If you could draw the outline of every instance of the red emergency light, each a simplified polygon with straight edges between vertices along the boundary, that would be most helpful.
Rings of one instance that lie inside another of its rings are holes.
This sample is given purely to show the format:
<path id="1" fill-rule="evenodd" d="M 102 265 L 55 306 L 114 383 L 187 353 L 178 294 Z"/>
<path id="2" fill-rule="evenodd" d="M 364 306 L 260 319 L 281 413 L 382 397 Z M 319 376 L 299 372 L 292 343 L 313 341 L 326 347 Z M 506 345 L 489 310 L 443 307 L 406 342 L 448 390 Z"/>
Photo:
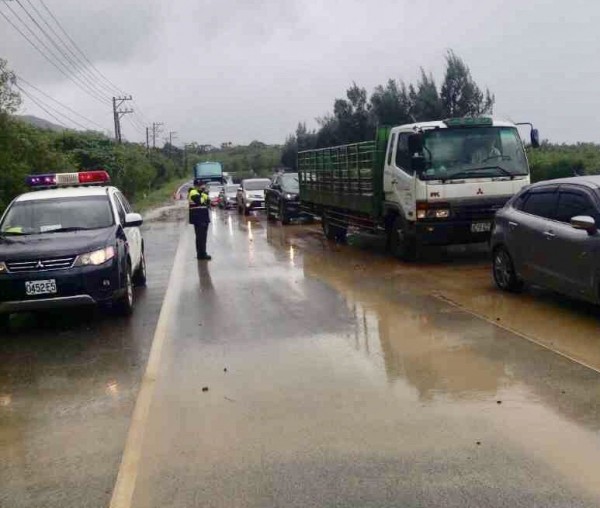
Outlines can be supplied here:
<path id="1" fill-rule="evenodd" d="M 106 184 L 110 182 L 110 176 L 105 170 L 94 170 L 92 171 L 87 171 L 68 173 L 42 174 L 38 175 L 31 175 L 26 178 L 26 184 L 30 187 L 38 188 L 64 186 L 92 185 L 95 184 Z"/>

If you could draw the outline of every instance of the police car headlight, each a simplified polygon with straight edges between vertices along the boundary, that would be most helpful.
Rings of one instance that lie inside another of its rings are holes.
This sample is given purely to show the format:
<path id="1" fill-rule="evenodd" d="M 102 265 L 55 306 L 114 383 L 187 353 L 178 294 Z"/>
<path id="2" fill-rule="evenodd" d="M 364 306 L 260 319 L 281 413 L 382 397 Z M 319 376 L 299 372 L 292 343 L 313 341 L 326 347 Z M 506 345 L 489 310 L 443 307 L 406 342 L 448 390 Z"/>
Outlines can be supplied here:
<path id="1" fill-rule="evenodd" d="M 115 254 L 115 250 L 113 246 L 109 246 L 109 247 L 91 252 L 79 255 L 75 263 L 75 266 L 90 266 L 88 265 L 96 266 L 101 265 L 114 258 Z"/>
<path id="2" fill-rule="evenodd" d="M 4 262 L 0 262 L 0 274 L 7 273 L 8 271 L 6 264 Z"/>

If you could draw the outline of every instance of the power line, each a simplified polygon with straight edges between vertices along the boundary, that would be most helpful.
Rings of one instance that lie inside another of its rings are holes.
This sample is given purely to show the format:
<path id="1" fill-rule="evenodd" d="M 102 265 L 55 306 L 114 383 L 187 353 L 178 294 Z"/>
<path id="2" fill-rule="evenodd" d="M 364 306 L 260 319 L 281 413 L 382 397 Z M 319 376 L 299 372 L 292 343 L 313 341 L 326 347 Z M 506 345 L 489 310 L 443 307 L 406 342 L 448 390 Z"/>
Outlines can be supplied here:
<path id="1" fill-rule="evenodd" d="M 82 115 L 68 106 L 55 99 L 27 81 L 21 77 L 16 75 L 18 82 L 21 82 L 33 89 L 47 98 L 58 104 L 72 113 L 76 115 L 82 119 L 99 128 L 103 131 L 107 129 L 94 121 Z"/>
<path id="2" fill-rule="evenodd" d="M 119 92 L 119 95 L 125 95 L 127 94 L 107 78 L 104 74 L 99 71 L 75 42 L 52 12 L 47 6 L 44 0 L 40 0 L 40 2 L 59 28 L 71 43 L 75 49 L 98 75 L 117 91 Z"/>
<path id="3" fill-rule="evenodd" d="M 62 123 L 63 121 L 50 111 L 46 108 L 50 108 L 60 116 L 67 119 L 70 122 L 76 125 L 85 130 L 88 130 L 88 128 L 64 114 L 48 104 L 43 102 L 29 93 L 17 84 L 16 83 L 16 87 L 39 107 L 58 122 L 61 127 L 68 128 Z"/>
<path id="4" fill-rule="evenodd" d="M 53 46 L 60 56 L 57 57 L 60 61 L 61 56 L 65 60 L 60 62 L 66 67 L 70 67 L 74 75 L 81 73 L 81 76 L 76 76 L 88 87 L 102 97 L 106 92 L 99 88 L 94 81 L 93 81 L 79 69 L 78 64 L 67 54 L 63 50 L 41 25 L 40 25 L 36 19 L 23 5 L 20 0 L 15 0 L 16 2 L 26 15 Z M 21 20 L 22 23 L 26 23 Z"/>
<path id="5" fill-rule="evenodd" d="M 113 90 L 101 82 L 97 80 L 96 76 L 89 71 L 85 62 L 82 62 L 81 58 L 72 51 L 72 50 L 57 31 L 48 22 L 44 16 L 30 0 L 26 0 L 27 2 L 35 12 L 40 20 L 49 28 L 52 33 L 72 58 L 68 60 L 73 63 L 81 74 L 88 78 L 92 85 L 96 87 L 104 93 L 113 94 Z M 44 32 L 49 39 L 53 42 L 53 39 L 45 32 Z M 25 10 L 22 4 L 17 0 L 22 9 Z M 31 16 L 29 16 L 34 22 L 39 28 L 39 26 Z M 69 56 L 62 52 L 60 53 L 67 58 Z M 60 48 L 55 44 L 54 44 L 57 48 L 60 52 Z"/>
<path id="6" fill-rule="evenodd" d="M 86 93 L 103 104 L 106 102 L 103 98 L 99 97 L 85 88 L 82 84 L 78 82 L 60 67 L 41 50 L 2 10 L 0 10 L 0 14 L 22 37 L 52 65 L 62 74 Z M 33 33 L 29 27 L 25 25 L 29 31 Z M 39 41 L 39 36 L 33 34 Z M 42 40 L 42 45 L 45 45 Z M 4 3 L 8 6 L 8 3 Z M 14 11 L 10 11 L 14 14 Z"/>

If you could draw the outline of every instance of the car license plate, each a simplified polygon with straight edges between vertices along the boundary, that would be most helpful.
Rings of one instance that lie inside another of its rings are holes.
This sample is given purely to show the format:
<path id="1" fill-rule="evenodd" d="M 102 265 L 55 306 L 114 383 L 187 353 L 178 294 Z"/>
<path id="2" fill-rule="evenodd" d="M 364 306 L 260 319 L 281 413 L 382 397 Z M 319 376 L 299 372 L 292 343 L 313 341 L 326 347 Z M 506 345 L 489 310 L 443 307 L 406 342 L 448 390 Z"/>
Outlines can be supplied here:
<path id="1" fill-rule="evenodd" d="M 471 224 L 471 232 L 474 233 L 482 233 L 491 231 L 491 222 L 476 222 Z"/>
<path id="2" fill-rule="evenodd" d="M 27 281 L 25 284 L 26 296 L 32 296 L 46 294 L 56 294 L 57 292 L 56 282 L 55 279 L 48 279 L 50 280 Z"/>

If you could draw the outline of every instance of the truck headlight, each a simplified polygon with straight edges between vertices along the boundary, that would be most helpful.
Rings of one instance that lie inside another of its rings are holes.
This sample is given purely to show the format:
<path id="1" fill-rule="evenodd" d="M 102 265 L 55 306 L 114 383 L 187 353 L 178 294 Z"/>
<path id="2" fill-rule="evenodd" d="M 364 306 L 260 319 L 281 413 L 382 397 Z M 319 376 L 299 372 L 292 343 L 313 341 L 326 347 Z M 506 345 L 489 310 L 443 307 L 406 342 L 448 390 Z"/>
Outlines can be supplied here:
<path id="1" fill-rule="evenodd" d="M 7 267 L 5 263 L 0 261 L 0 274 L 7 273 L 8 271 Z"/>
<path id="2" fill-rule="evenodd" d="M 416 213 L 417 219 L 448 219 L 451 215 L 450 205 L 447 203 L 438 202 L 434 203 L 422 202 L 417 202 L 417 208 Z"/>
<path id="3" fill-rule="evenodd" d="M 296 196 L 293 194 L 289 193 L 285 193 L 284 196 L 285 199 L 287 200 L 291 200 L 295 199 Z"/>
<path id="4" fill-rule="evenodd" d="M 76 260 L 74 266 L 96 266 L 101 265 L 114 258 L 115 254 L 115 250 L 113 246 L 108 246 L 108 247 L 87 253 L 79 255 Z"/>

